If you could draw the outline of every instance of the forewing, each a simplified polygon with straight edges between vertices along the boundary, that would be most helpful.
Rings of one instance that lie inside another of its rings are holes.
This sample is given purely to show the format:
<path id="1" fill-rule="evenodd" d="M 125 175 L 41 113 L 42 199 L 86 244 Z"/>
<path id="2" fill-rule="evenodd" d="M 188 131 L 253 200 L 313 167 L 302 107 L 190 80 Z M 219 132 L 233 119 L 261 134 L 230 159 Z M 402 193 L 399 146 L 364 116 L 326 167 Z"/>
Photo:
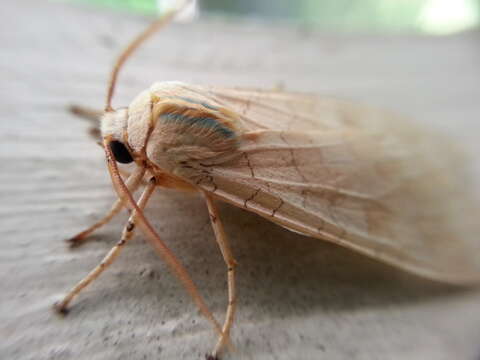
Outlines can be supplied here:
<path id="1" fill-rule="evenodd" d="M 480 273 L 478 208 L 472 198 L 473 189 L 462 172 L 462 158 L 445 139 L 414 126 L 385 112 L 343 101 L 288 93 L 209 88 L 209 92 L 222 104 L 241 114 L 246 132 L 243 136 L 237 159 L 218 165 L 208 165 L 196 182 L 202 187 L 224 200 L 258 214 L 289 229 L 314 237 L 331 241 L 418 274 L 448 282 L 472 282 L 480 279 Z"/>
<path id="2" fill-rule="evenodd" d="M 337 98 L 321 97 L 314 95 L 276 91 L 239 89 L 231 88 L 208 87 L 208 91 L 223 105 L 237 112 L 241 117 L 246 128 L 251 131 L 261 129 L 298 132 L 317 131 L 342 127 L 348 124 L 353 125 L 362 119 L 358 119 L 358 106 L 352 103 L 341 101 Z M 377 115 L 370 108 L 369 119 Z"/>

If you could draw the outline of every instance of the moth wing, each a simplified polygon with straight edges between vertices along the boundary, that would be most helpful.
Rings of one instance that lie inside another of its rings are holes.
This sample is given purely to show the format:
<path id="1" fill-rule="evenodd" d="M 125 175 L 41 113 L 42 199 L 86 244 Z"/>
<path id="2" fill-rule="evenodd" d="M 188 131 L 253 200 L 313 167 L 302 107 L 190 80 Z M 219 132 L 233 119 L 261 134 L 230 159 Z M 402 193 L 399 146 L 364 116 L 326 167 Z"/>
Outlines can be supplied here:
<path id="1" fill-rule="evenodd" d="M 246 128 L 250 131 L 264 129 L 287 131 L 317 131 L 345 127 L 349 122 L 351 126 L 365 120 L 369 121 L 374 115 L 371 108 L 367 118 L 358 116 L 359 105 L 336 98 L 307 94 L 276 91 L 229 88 L 209 87 L 208 90 L 219 102 L 240 114 Z"/>
<path id="2" fill-rule="evenodd" d="M 247 133 L 242 136 L 238 159 L 221 164 L 211 165 L 197 181 L 200 186 L 223 200 L 256 213 L 289 229 L 320 239 L 328 240 L 411 272 L 441 281 L 466 283 L 480 280 L 479 208 L 472 198 L 474 193 L 474 184 L 468 183 L 462 157 L 447 140 L 412 125 L 405 120 L 383 111 L 340 100 L 280 92 L 263 92 L 246 90 L 209 88 L 209 92 L 216 97 L 218 102 L 239 113 Z"/>

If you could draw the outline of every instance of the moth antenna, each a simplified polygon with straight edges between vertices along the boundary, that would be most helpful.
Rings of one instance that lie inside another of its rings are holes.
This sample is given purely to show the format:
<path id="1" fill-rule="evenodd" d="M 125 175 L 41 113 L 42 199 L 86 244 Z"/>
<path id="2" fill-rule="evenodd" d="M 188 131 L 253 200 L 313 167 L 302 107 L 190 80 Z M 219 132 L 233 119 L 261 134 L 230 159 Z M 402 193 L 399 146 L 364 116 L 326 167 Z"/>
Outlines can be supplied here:
<path id="1" fill-rule="evenodd" d="M 125 62 L 130 56 L 146 39 L 166 25 L 182 10 L 192 1 L 190 0 L 179 2 L 180 5 L 167 11 L 164 15 L 150 25 L 142 32 L 121 52 L 116 61 L 111 72 L 107 93 L 105 108 L 105 112 L 113 111 L 111 103 L 119 71 Z"/>
<path id="2" fill-rule="evenodd" d="M 211 312 L 203 299 L 185 267 L 181 263 L 175 255 L 161 239 L 146 218 L 143 212 L 138 206 L 131 193 L 126 186 L 120 174 L 113 155 L 109 145 L 110 139 L 106 138 L 103 142 L 107 160 L 108 169 L 115 189 L 119 197 L 123 200 L 125 205 L 132 209 L 136 210 L 139 224 L 143 229 L 145 234 L 156 251 L 167 263 L 181 282 L 204 316 L 209 320 L 220 335 L 222 334 L 222 330 L 219 324 Z"/>

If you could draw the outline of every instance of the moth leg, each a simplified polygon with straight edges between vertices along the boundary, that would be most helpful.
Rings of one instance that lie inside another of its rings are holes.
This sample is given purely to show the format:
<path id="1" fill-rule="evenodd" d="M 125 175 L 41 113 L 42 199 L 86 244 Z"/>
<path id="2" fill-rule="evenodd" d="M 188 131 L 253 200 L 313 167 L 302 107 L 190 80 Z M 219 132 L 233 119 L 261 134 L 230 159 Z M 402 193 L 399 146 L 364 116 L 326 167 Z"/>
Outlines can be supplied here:
<path id="1" fill-rule="evenodd" d="M 99 121 L 104 112 L 101 110 L 91 108 L 83 106 L 73 104 L 69 106 L 69 111 L 74 114 L 79 116 L 90 121 Z"/>
<path id="2" fill-rule="evenodd" d="M 103 111 L 86 107 L 77 105 L 69 105 L 69 111 L 74 114 L 88 121 L 91 125 L 88 130 L 89 133 L 92 138 L 97 141 L 97 142 L 101 140 L 101 135 L 99 126 L 100 124 L 100 120 L 104 112 Z"/>
<path id="3" fill-rule="evenodd" d="M 137 211 L 133 209 L 132 213 L 123 229 L 121 238 L 117 243 L 104 258 L 88 275 L 75 285 L 63 299 L 63 300 L 55 304 L 55 308 L 59 313 L 66 314 L 68 311 L 67 306 L 76 295 L 93 281 L 117 258 L 125 244 L 132 238 L 137 220 Z M 149 183 L 143 192 L 139 200 L 138 205 L 139 209 L 143 210 L 155 188 L 156 184 L 154 183 Z"/>
<path id="4" fill-rule="evenodd" d="M 128 178 L 131 174 L 133 174 L 128 171 L 123 169 L 119 169 L 119 173 L 123 176 L 121 177 Z M 141 179 L 140 184 L 145 185 L 148 183 L 144 180 L 142 180 Z"/>
<path id="5" fill-rule="evenodd" d="M 123 201 L 118 198 L 112 206 L 109 212 L 101 219 L 88 228 L 84 230 L 72 237 L 66 240 L 70 247 L 72 248 L 80 246 L 88 240 L 88 236 L 96 230 L 106 224 L 118 214 L 123 207 Z M 127 186 L 130 191 L 134 192 L 142 182 L 144 171 L 134 171 L 128 178 L 127 182 Z"/>
<path id="6" fill-rule="evenodd" d="M 78 247 L 83 244 L 88 240 L 88 236 L 96 230 L 106 224 L 118 214 L 123 207 L 123 201 L 118 198 L 112 206 L 110 210 L 102 219 L 98 221 L 88 228 L 82 231 L 71 238 L 64 240 L 69 244 L 70 248 Z"/>
<path id="7" fill-rule="evenodd" d="M 228 293 L 228 304 L 224 323 L 221 334 L 211 356 L 214 359 L 228 341 L 231 328 L 233 324 L 236 305 L 235 276 L 235 271 L 236 263 L 233 257 L 228 240 L 225 235 L 223 225 L 220 219 L 218 210 L 212 198 L 208 193 L 204 193 L 213 230 L 219 247 L 227 267 Z"/>

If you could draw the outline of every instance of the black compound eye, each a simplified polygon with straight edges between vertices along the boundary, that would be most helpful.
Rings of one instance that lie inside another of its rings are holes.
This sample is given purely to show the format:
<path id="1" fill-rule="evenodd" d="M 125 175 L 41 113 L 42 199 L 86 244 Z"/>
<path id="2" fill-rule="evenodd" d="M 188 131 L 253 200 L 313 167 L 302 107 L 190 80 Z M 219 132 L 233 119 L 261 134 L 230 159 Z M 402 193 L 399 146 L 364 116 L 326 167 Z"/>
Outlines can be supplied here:
<path id="1" fill-rule="evenodd" d="M 123 143 L 120 142 L 115 140 L 109 143 L 110 148 L 113 154 L 116 161 L 120 163 L 126 164 L 130 163 L 134 161 L 131 155 L 128 150 Z"/>

